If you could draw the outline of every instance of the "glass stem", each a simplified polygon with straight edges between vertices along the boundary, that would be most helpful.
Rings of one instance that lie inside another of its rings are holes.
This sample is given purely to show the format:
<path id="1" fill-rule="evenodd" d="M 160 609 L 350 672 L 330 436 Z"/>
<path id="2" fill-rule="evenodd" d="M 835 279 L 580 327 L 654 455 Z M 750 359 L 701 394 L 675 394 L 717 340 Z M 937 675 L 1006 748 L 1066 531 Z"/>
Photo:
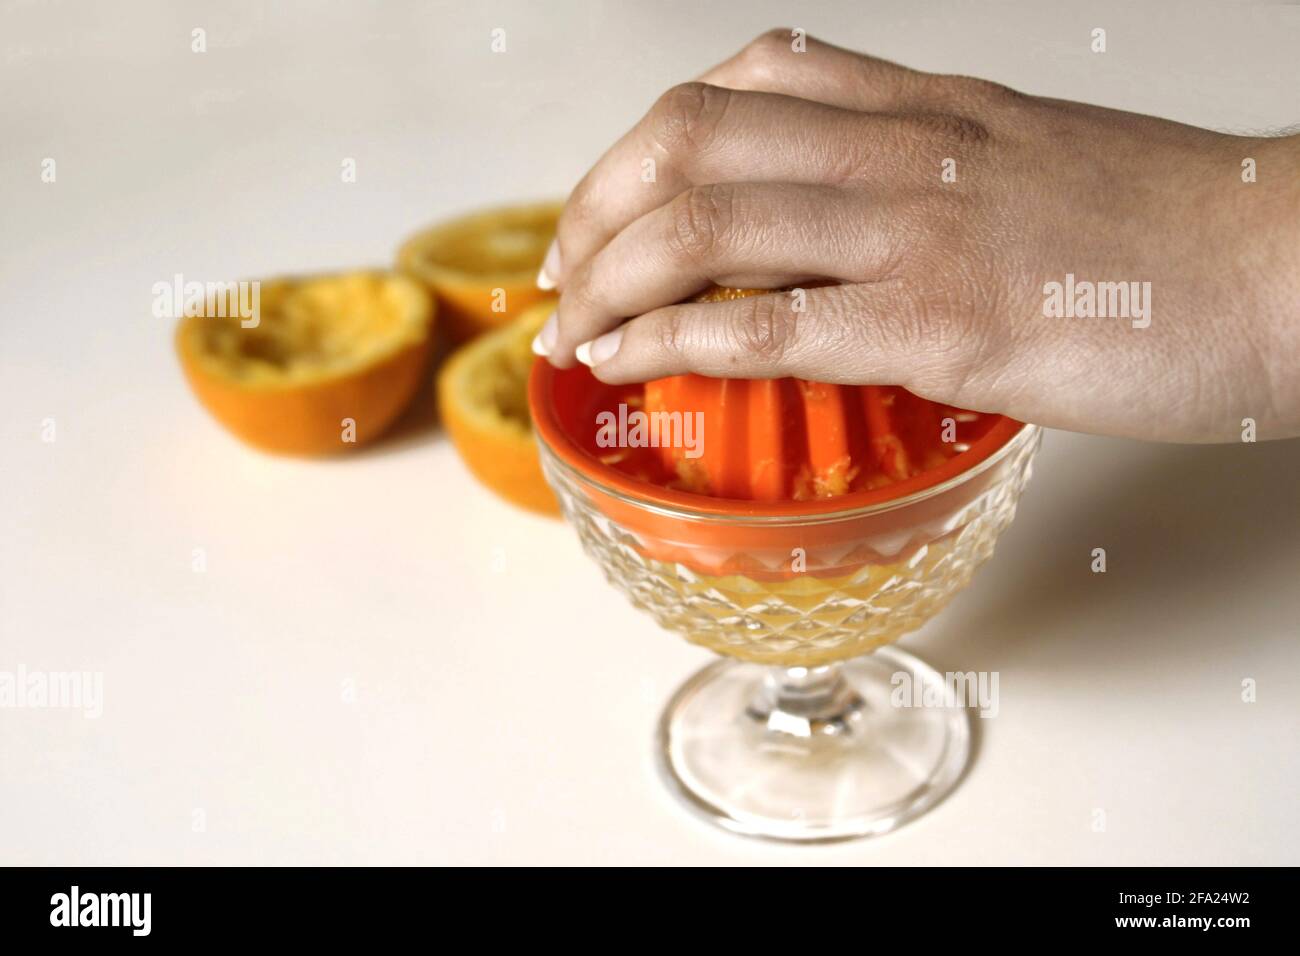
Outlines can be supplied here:
<path id="1" fill-rule="evenodd" d="M 801 737 L 844 734 L 851 730 L 854 719 L 862 710 L 864 703 L 845 678 L 841 665 L 837 663 L 815 667 L 769 667 L 762 684 L 748 710 L 749 717 L 764 723 L 770 732 Z"/>

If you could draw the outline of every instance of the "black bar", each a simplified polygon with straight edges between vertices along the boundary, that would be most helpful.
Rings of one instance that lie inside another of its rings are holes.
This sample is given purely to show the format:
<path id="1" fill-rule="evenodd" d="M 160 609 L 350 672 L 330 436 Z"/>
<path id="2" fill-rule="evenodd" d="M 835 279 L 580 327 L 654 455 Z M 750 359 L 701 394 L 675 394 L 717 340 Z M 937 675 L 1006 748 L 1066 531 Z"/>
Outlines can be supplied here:
<path id="1" fill-rule="evenodd" d="M 879 869 L 798 869 L 775 876 L 748 870 L 723 874 L 633 874 L 608 880 L 604 895 L 579 874 L 569 889 L 558 878 L 521 874 L 510 888 L 479 876 L 418 869 L 168 868 L 13 868 L 0 870 L 0 930 L 6 943 L 75 941 L 80 944 L 166 942 L 320 941 L 332 945 L 400 937 L 415 928 L 435 935 L 455 926 L 468 930 L 485 918 L 490 936 L 502 928 L 535 926 L 547 936 L 612 919 L 631 928 L 684 934 L 701 919 L 722 918 L 743 938 L 750 922 L 756 932 L 776 921 L 862 919 L 862 945 L 881 938 L 936 942 L 1097 938 L 1184 942 L 1199 938 L 1230 945 L 1261 931 L 1277 933 L 1290 922 L 1289 901 L 1295 873 L 1280 869 L 1078 869 Z M 118 926 L 52 925 L 68 922 L 73 886 L 85 917 L 117 918 Z M 148 894 L 147 936 L 144 931 L 144 894 Z"/>

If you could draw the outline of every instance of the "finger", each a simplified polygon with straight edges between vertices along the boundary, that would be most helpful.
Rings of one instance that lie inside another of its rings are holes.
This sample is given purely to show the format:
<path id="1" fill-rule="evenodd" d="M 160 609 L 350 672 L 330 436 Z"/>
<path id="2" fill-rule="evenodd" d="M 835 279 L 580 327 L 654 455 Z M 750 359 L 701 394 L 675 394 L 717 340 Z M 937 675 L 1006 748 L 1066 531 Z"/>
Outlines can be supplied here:
<path id="1" fill-rule="evenodd" d="M 771 378 L 791 376 L 844 384 L 925 384 L 926 395 L 941 401 L 965 376 L 972 348 L 958 325 L 928 304 L 932 298 L 892 279 L 884 283 L 834 286 L 743 298 L 724 302 L 678 305 L 657 310 L 629 322 L 593 342 L 589 352 L 596 377 L 611 384 L 642 381 L 689 372 L 727 378 Z"/>
<path id="2" fill-rule="evenodd" d="M 863 114 L 776 94 L 728 90 L 702 84 L 684 84 L 665 93 L 641 122 L 604 155 L 576 187 L 561 216 L 557 232 L 559 253 L 558 275 L 547 266 L 551 278 L 561 283 L 626 225 L 693 185 L 721 182 L 781 181 L 816 185 L 861 180 L 883 183 L 897 178 L 897 171 L 910 160 L 899 148 L 926 131 L 907 117 Z"/>
<path id="3" fill-rule="evenodd" d="M 815 278 L 853 282 L 877 280 L 888 274 L 900 257 L 899 240 L 906 230 L 895 229 L 880 201 L 866 193 L 821 186 L 763 183 L 695 186 L 635 221 L 611 240 L 567 282 L 558 309 L 559 334 L 548 357 L 559 367 L 571 365 L 575 349 L 632 316 L 681 301 L 711 284 L 750 288 L 786 287 Z"/>
<path id="4" fill-rule="evenodd" d="M 701 82 L 733 89 L 778 93 L 852 110 L 892 112 L 925 105 L 927 88 L 933 75 L 911 69 L 889 61 L 837 47 L 789 29 L 779 28 L 763 33 L 735 55 L 699 77 Z"/>

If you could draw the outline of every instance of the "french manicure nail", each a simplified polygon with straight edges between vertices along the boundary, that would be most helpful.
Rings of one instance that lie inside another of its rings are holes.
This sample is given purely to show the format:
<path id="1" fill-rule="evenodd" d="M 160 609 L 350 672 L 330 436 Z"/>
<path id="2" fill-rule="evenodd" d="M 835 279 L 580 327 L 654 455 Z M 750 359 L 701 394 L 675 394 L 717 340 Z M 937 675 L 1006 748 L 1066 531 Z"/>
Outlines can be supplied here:
<path id="1" fill-rule="evenodd" d="M 548 357 L 555 345 L 558 335 L 558 322 L 557 313 L 553 311 L 541 329 L 532 342 L 532 350 L 537 356 Z"/>
<path id="2" fill-rule="evenodd" d="M 594 367 L 607 361 L 618 352 L 625 329 L 620 327 L 593 340 L 582 344 L 577 348 L 575 353 L 578 359 L 589 367 Z"/>
<path id="3" fill-rule="evenodd" d="M 537 288 L 547 291 L 555 289 L 557 285 L 557 278 L 560 274 L 561 264 L 558 240 L 552 240 L 536 280 Z"/>

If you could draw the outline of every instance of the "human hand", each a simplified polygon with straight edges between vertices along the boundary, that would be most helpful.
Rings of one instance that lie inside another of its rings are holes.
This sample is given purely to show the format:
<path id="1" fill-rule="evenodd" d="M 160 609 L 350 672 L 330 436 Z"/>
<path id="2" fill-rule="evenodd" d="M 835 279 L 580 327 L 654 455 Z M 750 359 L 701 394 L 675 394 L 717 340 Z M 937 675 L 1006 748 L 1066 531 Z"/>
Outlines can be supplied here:
<path id="1" fill-rule="evenodd" d="M 1156 118 L 1022 94 L 982 80 L 918 72 L 808 39 L 805 52 L 793 51 L 790 31 L 772 31 L 695 82 L 672 88 L 584 177 L 569 199 L 539 284 L 560 286 L 561 302 L 533 348 L 562 368 L 581 358 L 607 383 L 637 381 L 690 371 L 714 376 L 760 378 L 792 376 L 838 383 L 901 385 L 928 399 L 1078 431 L 1176 441 L 1238 440 L 1244 417 L 1255 420 L 1260 438 L 1300 435 L 1300 136 L 1268 139 L 1224 135 Z M 839 283 L 724 302 L 676 304 L 711 284 L 784 290 L 819 280 Z M 1088 284 L 1101 293 L 1092 308 L 1120 315 L 1086 318 Z"/>

